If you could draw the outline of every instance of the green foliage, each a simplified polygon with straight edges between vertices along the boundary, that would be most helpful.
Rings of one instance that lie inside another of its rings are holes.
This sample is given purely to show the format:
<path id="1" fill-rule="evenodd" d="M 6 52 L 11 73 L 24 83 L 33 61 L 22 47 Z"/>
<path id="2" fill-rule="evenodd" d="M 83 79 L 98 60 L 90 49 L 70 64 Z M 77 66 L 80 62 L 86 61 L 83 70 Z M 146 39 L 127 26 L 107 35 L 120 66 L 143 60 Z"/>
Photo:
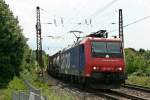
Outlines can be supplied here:
<path id="1" fill-rule="evenodd" d="M 131 49 L 125 49 L 126 65 L 127 74 L 128 72 L 129 74 L 134 72 L 135 70 L 136 72 L 137 66 L 134 66 L 134 62 L 133 64 L 135 58 L 135 54 L 136 55 L 134 51 Z"/>
<path id="2" fill-rule="evenodd" d="M 5 89 L 0 89 L 0 100 L 4 100 L 5 95 L 4 94 Z"/>
<path id="3" fill-rule="evenodd" d="M 30 49 L 26 49 L 25 56 L 25 61 L 23 65 L 23 72 L 27 72 L 26 73 L 35 71 L 36 67 L 37 69 L 37 64 L 36 59 L 34 55 L 34 52 L 31 50 Z"/>
<path id="4" fill-rule="evenodd" d="M 24 54 L 26 47 L 27 49 L 26 41 L 23 35 L 22 36 L 22 31 L 18 23 L 18 19 L 14 17 L 12 12 L 9 9 L 8 5 L 2 0 L 0 0 L 0 70 L 0 87 L 5 86 L 7 85 L 10 80 L 12 80 L 14 75 L 19 76 L 20 72 L 22 69 L 22 67 L 21 66 L 24 60 Z"/>
<path id="5" fill-rule="evenodd" d="M 37 72 L 41 73 L 39 72 L 41 72 L 41 68 L 43 68 L 43 70 L 46 70 L 48 62 L 48 54 L 45 53 L 45 51 L 42 51 L 42 57 L 43 61 L 41 62 L 43 62 L 41 67 L 36 61 L 36 66 Z M 34 49 L 32 52 L 32 57 L 35 61 L 36 59 L 36 51 Z"/>
<path id="6" fill-rule="evenodd" d="M 21 77 L 24 81 L 25 79 L 27 80 L 31 83 L 34 88 L 39 89 L 42 91 L 42 95 L 47 96 L 48 98 L 48 100 L 74 100 L 74 97 L 69 93 L 64 91 L 60 92 L 57 88 L 56 91 L 54 88 L 47 85 L 46 82 L 45 83 L 41 77 L 38 77 L 38 74 L 34 71 L 36 70 L 31 68 L 33 67 L 30 67 L 30 71 L 24 71 L 21 75 Z"/>
<path id="7" fill-rule="evenodd" d="M 43 95 L 48 97 L 48 100 L 74 100 L 74 98 L 71 94 L 71 93 L 66 92 L 68 91 L 63 90 L 60 88 L 61 89 L 56 89 L 48 86 L 47 84 L 42 81 L 38 80 L 37 80 L 33 82 L 32 81 L 33 86 L 35 86 L 37 88 L 42 90 L 42 93 Z"/>
<path id="8" fill-rule="evenodd" d="M 5 100 L 12 100 L 11 94 L 13 93 L 11 92 L 17 91 L 15 92 L 20 91 L 27 91 L 27 88 L 24 83 L 23 80 L 17 77 L 13 77 L 15 78 L 10 82 L 9 83 L 7 88 L 4 93 L 5 97 L 4 96 Z"/>
<path id="9" fill-rule="evenodd" d="M 41 55 L 43 55 L 44 67 L 47 68 L 48 60 L 48 56 L 43 50 L 43 54 Z"/>
<path id="10" fill-rule="evenodd" d="M 150 51 L 148 50 L 141 49 L 138 51 L 137 51 L 132 48 L 127 48 L 126 50 L 125 48 L 126 62 L 126 69 L 128 74 L 133 74 L 134 72 L 134 75 L 141 75 L 141 76 L 145 75 L 149 76 L 150 74 Z"/>

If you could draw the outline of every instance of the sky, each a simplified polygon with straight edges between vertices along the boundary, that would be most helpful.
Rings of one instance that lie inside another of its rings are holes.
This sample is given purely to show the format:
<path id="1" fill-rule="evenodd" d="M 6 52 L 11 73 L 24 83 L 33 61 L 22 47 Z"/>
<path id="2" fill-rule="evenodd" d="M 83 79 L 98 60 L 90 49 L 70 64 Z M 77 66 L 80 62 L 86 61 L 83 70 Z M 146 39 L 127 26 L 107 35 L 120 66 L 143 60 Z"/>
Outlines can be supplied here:
<path id="1" fill-rule="evenodd" d="M 73 44 L 76 39 L 74 35 L 70 33 L 69 32 L 69 31 L 74 30 L 78 30 L 84 32 L 79 36 L 84 36 L 92 32 L 95 32 L 101 29 L 106 29 L 109 33 L 109 37 L 116 35 L 117 37 L 118 33 L 118 9 L 122 9 L 123 11 L 123 24 L 126 25 L 144 17 L 149 16 L 150 16 L 150 0 L 5 0 L 5 1 L 9 6 L 12 12 L 13 10 L 14 16 L 18 16 L 20 26 L 23 30 L 23 33 L 26 38 L 28 38 L 27 42 L 30 47 L 35 50 L 36 48 L 36 32 L 35 28 L 36 20 L 36 7 L 38 6 L 42 9 L 40 10 L 41 14 L 42 40 L 43 50 L 44 50 L 49 54 L 51 55 L 55 53 L 63 48 L 69 46 L 67 45 Z M 137 49 L 142 48 L 148 50 L 150 50 L 150 18 L 149 18 L 124 28 L 124 34 L 125 48 L 130 47 Z M 88 24 L 91 18 L 93 24 L 89 25 L 85 25 L 85 19 L 87 19 Z M 55 37 L 60 36 L 63 38 L 56 39 L 50 38 L 46 36 L 53 36 Z M 54 25 L 54 18 L 56 21 L 57 25 L 58 26 Z M 61 23 L 61 19 L 63 19 L 63 26 Z M 53 23 L 53 24 L 44 24 L 46 23 Z M 78 23 L 83 23 L 80 25 L 76 24 Z M 114 23 L 116 24 L 111 24 Z M 115 30 L 117 31 L 112 31 Z"/>

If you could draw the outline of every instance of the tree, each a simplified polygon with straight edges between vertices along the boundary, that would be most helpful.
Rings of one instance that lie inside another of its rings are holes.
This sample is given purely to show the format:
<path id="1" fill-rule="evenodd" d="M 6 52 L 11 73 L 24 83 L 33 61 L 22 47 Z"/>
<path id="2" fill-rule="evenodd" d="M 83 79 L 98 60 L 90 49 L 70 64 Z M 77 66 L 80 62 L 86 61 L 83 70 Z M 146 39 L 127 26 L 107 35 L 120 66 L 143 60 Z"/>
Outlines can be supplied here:
<path id="1" fill-rule="evenodd" d="M 145 54 L 145 50 L 141 48 L 139 49 L 139 53 L 143 54 L 144 52 Z"/>
<path id="2" fill-rule="evenodd" d="M 0 86 L 6 86 L 11 79 L 12 79 L 14 75 L 19 76 L 22 69 L 22 63 L 24 60 L 24 54 L 26 47 L 27 49 L 26 41 L 25 37 L 22 35 L 22 31 L 19 25 L 19 23 L 18 19 L 14 17 L 12 12 L 9 10 L 9 6 L 2 0 L 0 0 Z"/>
<path id="3" fill-rule="evenodd" d="M 134 62 L 135 64 L 136 51 L 135 50 L 131 48 L 129 48 L 125 49 L 126 65 L 126 70 L 128 74 L 130 74 L 136 71 L 137 71 L 138 67 L 136 66 L 135 66 Z"/>
<path id="4" fill-rule="evenodd" d="M 127 73 L 129 74 L 136 73 L 138 75 L 146 75 L 150 76 L 150 71 L 149 73 L 150 69 L 150 51 L 147 50 L 147 51 L 143 49 L 139 49 L 139 51 L 134 50 L 136 49 L 131 48 L 127 48 L 126 50 L 125 48 L 126 61 L 126 65 Z"/>

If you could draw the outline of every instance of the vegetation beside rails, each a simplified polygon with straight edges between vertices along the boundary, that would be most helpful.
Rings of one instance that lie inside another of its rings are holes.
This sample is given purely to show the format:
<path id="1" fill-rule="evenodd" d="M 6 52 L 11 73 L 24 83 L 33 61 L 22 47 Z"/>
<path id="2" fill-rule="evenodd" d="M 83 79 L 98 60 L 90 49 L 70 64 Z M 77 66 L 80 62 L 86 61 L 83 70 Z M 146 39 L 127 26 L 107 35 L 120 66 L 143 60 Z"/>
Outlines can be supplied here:
<path id="1" fill-rule="evenodd" d="M 128 75 L 128 80 L 127 78 L 126 83 L 127 83 L 135 85 L 145 86 L 146 87 L 150 87 L 150 50 L 146 50 L 142 49 L 136 50 L 133 48 L 127 48 L 125 49 L 126 63 L 126 71 Z"/>
<path id="2" fill-rule="evenodd" d="M 0 100 L 4 100 L 4 95 L 5 97 L 4 93 L 5 89 L 0 89 Z"/>
<path id="3" fill-rule="evenodd" d="M 68 93 L 67 91 L 57 88 L 59 87 L 54 88 L 56 87 L 52 87 L 52 85 L 48 86 L 48 84 L 47 84 L 41 80 L 39 79 L 38 74 L 35 73 L 35 71 L 32 71 L 32 75 L 31 73 L 27 73 L 23 75 L 22 74 L 22 78 L 27 79 L 28 79 L 28 80 L 32 85 L 34 87 L 41 90 L 42 91 L 42 95 L 46 96 L 48 99 L 49 100 L 74 100 L 74 98 L 71 93 Z"/>
<path id="4" fill-rule="evenodd" d="M 22 79 L 17 77 L 14 77 L 12 81 L 10 81 L 7 87 L 8 88 L 4 90 L 4 100 L 12 100 L 12 92 L 23 91 L 27 91 L 27 88 L 24 83 Z"/>
<path id="5" fill-rule="evenodd" d="M 51 86 L 49 86 L 44 82 L 40 80 L 39 81 L 38 75 L 34 72 L 36 71 L 31 71 L 33 72 L 23 73 L 22 74 L 20 77 L 14 77 L 12 81 L 10 81 L 7 87 L 8 88 L 6 88 L 1 91 L 0 89 L 0 93 L 3 93 L 1 94 L 0 95 L 0 100 L 12 100 L 12 92 L 16 91 L 17 92 L 21 91 L 26 92 L 28 92 L 28 89 L 25 84 L 24 81 L 26 78 L 32 85 L 32 86 L 36 88 L 36 89 L 40 89 L 42 93 L 42 95 L 46 96 L 48 99 L 49 100 L 74 100 L 74 98 L 71 93 L 68 92 L 62 89 L 57 87 L 55 88 Z"/>
<path id="6" fill-rule="evenodd" d="M 149 87 L 150 89 L 150 77 L 148 76 L 140 76 L 134 75 L 130 75 L 129 77 L 128 75 L 128 80 L 125 82 L 129 84 L 137 85 L 145 87 Z"/>

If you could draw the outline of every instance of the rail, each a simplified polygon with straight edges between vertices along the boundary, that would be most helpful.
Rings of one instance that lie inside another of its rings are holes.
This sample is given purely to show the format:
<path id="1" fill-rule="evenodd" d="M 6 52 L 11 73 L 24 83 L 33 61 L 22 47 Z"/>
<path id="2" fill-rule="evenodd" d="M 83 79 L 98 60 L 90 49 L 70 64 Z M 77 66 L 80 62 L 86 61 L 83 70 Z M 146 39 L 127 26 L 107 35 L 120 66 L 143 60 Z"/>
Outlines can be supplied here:
<path id="1" fill-rule="evenodd" d="M 129 99 L 134 100 L 149 100 L 146 98 L 141 97 L 133 95 L 132 95 L 118 91 L 111 90 L 111 94 L 112 93 L 116 95 L 122 96 Z"/>
<path id="2" fill-rule="evenodd" d="M 150 94 L 150 88 L 137 85 L 127 84 L 123 85 L 122 86 L 122 87 L 136 90 L 145 92 L 149 92 Z"/>

